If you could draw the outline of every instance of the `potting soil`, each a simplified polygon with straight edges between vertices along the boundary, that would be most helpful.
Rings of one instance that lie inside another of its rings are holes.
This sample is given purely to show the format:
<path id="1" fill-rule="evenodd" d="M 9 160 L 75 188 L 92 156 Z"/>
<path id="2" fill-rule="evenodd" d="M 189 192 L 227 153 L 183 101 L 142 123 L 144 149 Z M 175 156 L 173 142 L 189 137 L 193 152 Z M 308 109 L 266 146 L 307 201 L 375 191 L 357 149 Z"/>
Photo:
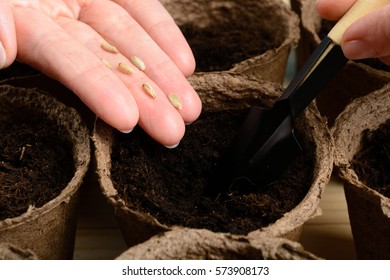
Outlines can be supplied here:
<path id="1" fill-rule="evenodd" d="M 69 142 L 59 133 L 58 128 L 54 122 L 42 117 L 35 117 L 28 114 L 28 119 L 25 114 L 28 108 L 15 108 L 15 114 L 8 116 L 0 116 L 0 220 L 16 217 L 24 213 L 32 207 L 39 208 L 60 194 L 71 179 L 74 173 L 74 164 L 71 149 Z"/>
<path id="2" fill-rule="evenodd" d="M 361 150 L 355 155 L 351 163 L 360 180 L 369 187 L 377 191 L 386 197 L 390 197 L 390 120 L 380 126 L 378 129 L 373 131 L 369 130 L 364 131 Z"/>
<path id="3" fill-rule="evenodd" d="M 257 21 L 238 21 L 230 21 L 223 24 L 215 24 L 202 28 L 189 24 L 180 26 L 181 29 L 193 52 L 196 62 L 196 72 L 225 71 L 231 69 L 235 64 L 245 60 L 262 54 L 268 50 L 276 48 L 281 44 L 283 36 L 279 34 L 281 31 L 277 32 L 277 26 L 266 28 L 259 28 L 262 24 Z M 249 30 L 252 32 L 246 32 L 242 30 Z"/>
<path id="4" fill-rule="evenodd" d="M 195 228 L 206 228 L 213 231 L 228 232 L 242 234 L 264 227 L 274 222 L 296 206 L 303 199 L 311 185 L 314 156 L 313 150 L 308 151 L 310 145 L 305 146 L 306 151 L 299 157 L 277 181 L 270 185 L 261 187 L 254 193 L 242 193 L 238 190 L 216 197 L 211 197 L 204 195 L 210 175 L 214 172 L 218 161 L 225 151 L 239 127 L 246 113 L 242 111 L 226 111 L 215 113 L 204 112 L 198 120 L 187 127 L 186 133 L 179 146 L 174 149 L 168 149 L 157 143 L 148 136 L 140 129 L 135 129 L 130 135 L 117 134 L 111 157 L 112 161 L 111 178 L 120 198 L 126 202 L 127 206 L 131 209 L 151 214 L 162 223 L 169 226 L 178 225 Z"/>

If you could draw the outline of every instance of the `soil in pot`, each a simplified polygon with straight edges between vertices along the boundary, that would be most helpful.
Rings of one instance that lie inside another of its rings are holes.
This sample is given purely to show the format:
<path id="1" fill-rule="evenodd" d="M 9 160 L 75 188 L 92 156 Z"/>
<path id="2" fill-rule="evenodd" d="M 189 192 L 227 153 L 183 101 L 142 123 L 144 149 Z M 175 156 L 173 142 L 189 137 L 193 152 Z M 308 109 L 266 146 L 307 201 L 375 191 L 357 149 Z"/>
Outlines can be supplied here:
<path id="1" fill-rule="evenodd" d="M 305 152 L 292 163 L 279 180 L 270 185 L 259 188 L 256 193 L 240 193 L 240 187 L 216 198 L 205 195 L 205 189 L 208 184 L 208 178 L 215 170 L 217 162 L 231 141 L 247 113 L 247 110 L 228 111 L 218 112 L 204 112 L 198 120 L 186 128 L 186 134 L 178 147 L 174 149 L 168 149 L 155 142 L 140 129 L 136 129 L 130 135 L 116 134 L 111 157 L 112 161 L 111 178 L 120 198 L 124 201 L 130 209 L 151 214 L 161 223 L 169 226 L 178 225 L 194 228 L 204 228 L 217 232 L 230 232 L 236 234 L 244 234 L 266 226 L 276 221 L 293 208 L 302 200 L 309 190 L 312 179 L 313 157 L 314 145 L 306 139 L 302 139 L 301 143 L 305 143 Z M 298 131 L 298 138 L 304 137 Z"/>
<path id="2" fill-rule="evenodd" d="M 193 52 L 196 62 L 196 72 L 226 71 L 230 69 L 237 63 L 264 53 L 268 50 L 275 49 L 281 45 L 282 41 L 274 40 L 278 38 L 282 39 L 282 36 L 275 36 L 276 28 L 260 28 L 257 26 L 263 26 L 259 17 L 257 20 L 251 20 L 240 17 L 240 21 L 236 20 L 231 22 L 221 23 L 217 23 L 203 27 L 196 26 L 189 23 L 179 26 L 187 40 Z M 251 30 L 251 32 L 243 32 L 243 30 Z"/>
<path id="3" fill-rule="evenodd" d="M 285 68 L 290 50 L 299 40 L 299 22 L 296 14 L 281 0 L 264 0 L 260 1 L 252 0 L 233 1 L 229 0 L 212 0 L 208 1 L 196 0 L 161 0 L 161 2 L 170 13 L 188 41 L 196 60 L 196 72 L 231 71 L 259 76 L 264 79 L 280 83 L 283 82 Z"/>
<path id="4" fill-rule="evenodd" d="M 0 70 L 1 74 L 0 81 L 0 83 L 6 83 L 6 82 L 15 78 L 26 77 L 31 76 L 35 76 L 40 74 L 40 72 L 26 64 L 14 61 L 9 67 Z"/>
<path id="5" fill-rule="evenodd" d="M 0 220 L 16 217 L 28 211 L 30 207 L 40 207 L 60 194 L 74 175 L 74 164 L 70 141 L 58 133 L 57 125 L 52 121 L 36 115 L 27 108 L 20 108 L 15 112 L 9 115 L 0 113 Z"/>
<path id="6" fill-rule="evenodd" d="M 372 131 L 370 130 L 366 130 L 363 135 L 361 151 L 355 155 L 351 163 L 360 180 L 367 186 L 377 191 L 386 197 L 390 197 L 390 172 L 389 174 L 390 166 L 390 121 L 389 121 L 379 126 L 377 130 Z"/>

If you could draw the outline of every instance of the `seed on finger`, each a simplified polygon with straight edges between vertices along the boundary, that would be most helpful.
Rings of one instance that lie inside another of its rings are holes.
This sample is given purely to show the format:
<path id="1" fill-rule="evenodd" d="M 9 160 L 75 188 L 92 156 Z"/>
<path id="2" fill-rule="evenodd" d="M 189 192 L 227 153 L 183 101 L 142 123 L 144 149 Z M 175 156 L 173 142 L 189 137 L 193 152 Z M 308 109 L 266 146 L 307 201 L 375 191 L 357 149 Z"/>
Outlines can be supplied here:
<path id="1" fill-rule="evenodd" d="M 135 73 L 131 66 L 127 64 L 123 63 L 119 63 L 118 66 L 118 70 L 123 73 L 126 74 L 130 75 Z"/>
<path id="2" fill-rule="evenodd" d="M 168 98 L 170 102 L 171 102 L 173 106 L 179 110 L 182 110 L 182 104 L 179 99 L 175 94 L 171 93 L 169 95 L 168 93 Z"/>
<path id="3" fill-rule="evenodd" d="M 107 42 L 103 42 L 101 45 L 102 48 L 106 51 L 112 53 L 119 53 L 119 51 L 116 47 L 112 45 Z"/>
<path id="4" fill-rule="evenodd" d="M 144 71 L 146 68 L 145 64 L 140 58 L 136 56 L 132 56 L 130 59 L 130 60 L 139 70 Z"/>
<path id="5" fill-rule="evenodd" d="M 107 68 L 112 69 L 112 65 L 106 60 L 105 59 L 101 59 L 101 61 Z"/>
<path id="6" fill-rule="evenodd" d="M 157 96 L 153 88 L 150 84 L 146 83 L 145 82 L 142 86 L 144 91 L 150 96 L 155 99 Z"/>

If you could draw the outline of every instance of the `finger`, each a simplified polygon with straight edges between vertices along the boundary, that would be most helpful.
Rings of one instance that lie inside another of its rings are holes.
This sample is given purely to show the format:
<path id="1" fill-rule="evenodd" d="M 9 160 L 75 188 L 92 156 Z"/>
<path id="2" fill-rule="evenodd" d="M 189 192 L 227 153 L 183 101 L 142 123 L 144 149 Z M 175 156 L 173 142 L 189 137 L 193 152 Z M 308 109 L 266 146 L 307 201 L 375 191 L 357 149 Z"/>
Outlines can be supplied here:
<path id="1" fill-rule="evenodd" d="M 152 137 L 159 142 L 166 146 L 174 146 L 180 141 L 184 134 L 185 128 L 183 120 L 179 113 L 167 99 L 164 92 L 151 80 L 144 73 L 134 66 L 132 66 L 130 61 L 126 57 L 119 53 L 110 44 L 111 50 L 107 47 L 103 48 L 106 41 L 96 32 L 89 26 L 79 21 L 62 17 L 56 20 L 62 27 L 78 41 L 87 47 L 94 54 L 105 61 L 107 65 L 130 90 L 136 101 L 140 112 L 139 125 Z M 131 68 L 131 72 L 124 73 L 118 65 L 121 64 Z M 144 85 L 148 86 L 149 91 L 144 89 Z"/>
<path id="2" fill-rule="evenodd" d="M 175 63 L 181 71 L 186 77 L 190 76 L 195 70 L 195 60 L 192 52 L 187 42 L 179 28 L 166 10 L 158 0 L 153 0 L 149 1 L 139 0 L 128 1 L 124 0 L 112 0 L 124 8 L 143 28 L 160 47 Z"/>
<path id="3" fill-rule="evenodd" d="M 390 56 L 385 56 L 380 58 L 379 59 L 385 64 L 390 65 Z"/>
<path id="4" fill-rule="evenodd" d="M 7 67 L 15 60 L 17 51 L 16 35 L 13 16 L 11 8 L 7 1 L 0 0 L 0 69 Z"/>
<path id="5" fill-rule="evenodd" d="M 390 44 L 388 43 L 390 40 L 390 5 L 386 5 L 380 9 L 374 11 L 352 24 L 344 33 L 341 45 L 346 56 L 351 59 L 360 59 L 373 57 L 378 58 L 390 56 Z"/>
<path id="6" fill-rule="evenodd" d="M 110 42 L 115 45 L 119 49 L 121 53 L 127 57 L 138 56 L 145 62 L 146 67 L 145 71 L 146 75 L 158 85 L 161 90 L 167 94 L 174 93 L 179 99 L 182 106 L 179 112 L 186 123 L 191 123 L 199 116 L 201 109 L 201 103 L 199 97 L 179 69 L 157 44 L 145 31 L 123 8 L 112 2 L 108 1 L 94 0 L 80 12 L 80 20 L 84 21 Z"/>
<path id="7" fill-rule="evenodd" d="M 18 7 L 14 7 L 14 12 L 15 24 L 17 32 L 18 55 L 18 59 L 29 64 L 61 82 L 80 97 L 81 100 L 96 113 L 99 117 L 112 126 L 122 131 L 129 131 L 137 124 L 138 118 L 138 109 L 134 99 L 129 91 L 120 81 L 115 74 L 102 64 L 100 60 L 87 49 L 76 41 L 51 19 L 43 14 L 33 9 Z"/>
<path id="8" fill-rule="evenodd" d="M 324 18 L 330 20 L 337 20 L 341 18 L 356 1 L 357 0 L 341 0 L 343 1 L 337 0 L 317 0 L 316 5 L 317 10 L 320 15 Z"/>

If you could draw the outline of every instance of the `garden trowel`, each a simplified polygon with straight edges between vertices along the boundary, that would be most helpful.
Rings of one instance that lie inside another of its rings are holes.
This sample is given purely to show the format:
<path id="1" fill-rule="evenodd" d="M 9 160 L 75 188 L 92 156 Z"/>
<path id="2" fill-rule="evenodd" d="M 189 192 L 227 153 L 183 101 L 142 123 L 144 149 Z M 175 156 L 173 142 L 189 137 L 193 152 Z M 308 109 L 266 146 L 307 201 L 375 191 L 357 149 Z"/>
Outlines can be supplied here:
<path id="1" fill-rule="evenodd" d="M 302 151 L 301 147 L 294 134 L 294 120 L 313 100 L 330 79 L 345 65 L 348 60 L 344 55 L 340 46 L 341 39 L 344 32 L 353 22 L 379 7 L 390 4 L 390 0 L 358 0 L 337 23 L 315 50 L 271 109 L 265 109 L 258 107 L 252 107 L 248 115 L 227 151 L 218 164 L 216 173 L 212 175 L 209 181 L 209 185 L 205 190 L 207 195 L 217 195 L 236 191 L 255 192 L 259 187 L 271 184 L 276 180 L 287 167 Z"/>

